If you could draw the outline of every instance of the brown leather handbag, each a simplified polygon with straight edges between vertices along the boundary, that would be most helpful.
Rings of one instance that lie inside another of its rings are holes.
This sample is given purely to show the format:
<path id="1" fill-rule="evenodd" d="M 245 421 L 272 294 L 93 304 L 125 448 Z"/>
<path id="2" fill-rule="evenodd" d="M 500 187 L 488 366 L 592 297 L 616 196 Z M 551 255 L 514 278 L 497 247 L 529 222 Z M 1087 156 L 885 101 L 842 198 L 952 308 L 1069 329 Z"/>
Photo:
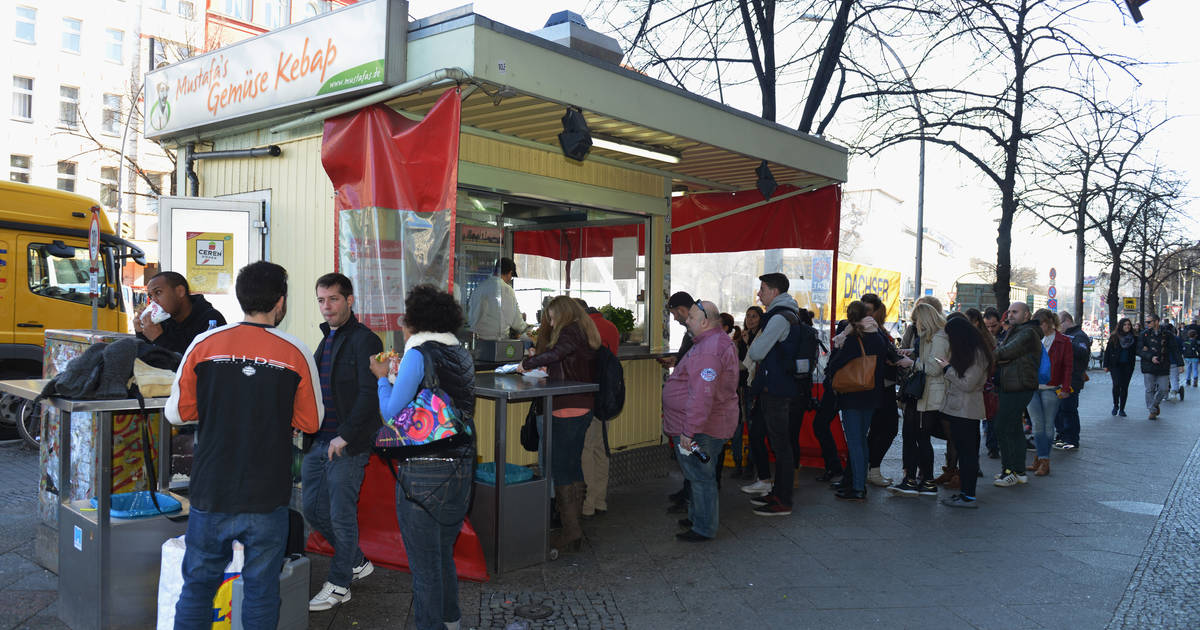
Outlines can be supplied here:
<path id="1" fill-rule="evenodd" d="M 862 355 L 851 360 L 837 371 L 833 378 L 832 385 L 836 393 L 843 394 L 861 392 L 873 390 L 876 384 L 876 355 L 867 355 L 861 336 L 855 335 L 861 350 Z"/>

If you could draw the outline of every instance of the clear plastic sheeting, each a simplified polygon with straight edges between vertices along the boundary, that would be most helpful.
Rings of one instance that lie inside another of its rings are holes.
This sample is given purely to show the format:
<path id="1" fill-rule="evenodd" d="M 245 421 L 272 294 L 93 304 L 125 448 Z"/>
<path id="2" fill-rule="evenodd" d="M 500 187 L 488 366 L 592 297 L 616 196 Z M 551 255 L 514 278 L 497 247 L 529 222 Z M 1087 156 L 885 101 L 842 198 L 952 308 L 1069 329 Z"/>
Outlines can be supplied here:
<path id="1" fill-rule="evenodd" d="M 338 217 L 338 267 L 355 285 L 355 311 L 359 320 L 375 331 L 401 331 L 405 296 L 412 287 L 427 283 L 439 287 L 448 287 L 451 281 L 452 239 L 454 215 L 452 210 L 437 212 L 417 212 L 376 208 L 340 210 Z"/>

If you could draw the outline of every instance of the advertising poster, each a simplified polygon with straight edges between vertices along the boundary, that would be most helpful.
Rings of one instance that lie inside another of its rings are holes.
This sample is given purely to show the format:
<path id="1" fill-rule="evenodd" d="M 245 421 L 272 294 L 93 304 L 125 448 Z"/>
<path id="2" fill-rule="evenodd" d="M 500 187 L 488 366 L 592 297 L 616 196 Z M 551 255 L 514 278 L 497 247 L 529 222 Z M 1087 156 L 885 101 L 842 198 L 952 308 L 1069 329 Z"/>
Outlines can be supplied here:
<path id="1" fill-rule="evenodd" d="M 812 258 L 811 289 L 814 304 L 827 304 L 831 288 L 832 270 L 832 253 L 815 253 Z"/>
<path id="2" fill-rule="evenodd" d="M 233 234 L 212 232 L 187 232 L 187 265 L 186 276 L 193 293 L 210 294 L 216 293 L 225 294 L 231 292 L 233 285 Z"/>
<path id="3" fill-rule="evenodd" d="M 839 275 L 838 292 L 835 317 L 844 318 L 848 305 L 865 293 L 876 293 L 888 310 L 888 321 L 894 321 L 898 317 L 901 291 L 901 272 L 844 261 L 839 261 Z"/>

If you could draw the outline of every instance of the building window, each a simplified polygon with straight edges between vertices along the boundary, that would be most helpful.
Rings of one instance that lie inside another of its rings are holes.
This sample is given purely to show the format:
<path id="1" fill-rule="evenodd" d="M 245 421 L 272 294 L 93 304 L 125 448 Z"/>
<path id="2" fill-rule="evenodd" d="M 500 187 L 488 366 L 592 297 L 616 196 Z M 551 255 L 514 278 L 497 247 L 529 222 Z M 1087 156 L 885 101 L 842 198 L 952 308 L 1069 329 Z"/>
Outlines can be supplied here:
<path id="1" fill-rule="evenodd" d="M 316 2 L 308 2 L 305 7 L 304 12 L 304 17 L 305 19 L 319 15 L 321 12 Z"/>
<path id="2" fill-rule="evenodd" d="M 226 15 L 239 19 L 249 21 L 252 16 L 252 0 L 225 0 L 224 5 Z"/>
<path id="3" fill-rule="evenodd" d="M 285 25 L 284 17 L 284 4 L 283 0 L 264 0 L 263 5 L 263 14 L 261 17 L 261 23 L 269 29 L 277 28 Z"/>
<path id="4" fill-rule="evenodd" d="M 35 41 L 36 19 L 36 9 L 28 7 L 16 6 L 15 40 L 34 44 Z"/>
<path id="5" fill-rule="evenodd" d="M 57 167 L 58 171 L 57 188 L 64 191 L 75 192 L 76 174 L 76 163 L 72 162 L 58 162 Z"/>
<path id="6" fill-rule="evenodd" d="M 152 8 L 165 12 L 168 11 L 168 0 L 152 0 L 151 5 Z"/>
<path id="7" fill-rule="evenodd" d="M 106 36 L 105 55 L 108 60 L 120 63 L 123 59 L 123 39 L 124 35 L 123 31 L 115 29 L 106 29 Z"/>
<path id="8" fill-rule="evenodd" d="M 191 20 L 195 18 L 195 8 L 193 2 L 186 0 L 180 0 L 177 7 L 177 13 L 180 17 Z"/>
<path id="9" fill-rule="evenodd" d="M 122 97 L 118 94 L 103 94 L 102 132 L 115 135 L 119 134 L 121 122 L 121 105 Z"/>
<path id="10" fill-rule="evenodd" d="M 30 178 L 31 156 L 21 155 L 10 155 L 10 181 L 25 183 L 30 183 Z"/>
<path id="11" fill-rule="evenodd" d="M 60 86 L 60 124 L 69 128 L 75 128 L 78 123 L 78 88 L 67 86 Z"/>
<path id="12" fill-rule="evenodd" d="M 62 50 L 69 52 L 78 53 L 81 51 L 81 32 L 82 24 L 81 20 L 70 18 L 63 18 Z"/>
<path id="13" fill-rule="evenodd" d="M 13 76 L 13 105 L 12 114 L 14 118 L 25 120 L 32 120 L 33 78 Z"/>
<path id="14" fill-rule="evenodd" d="M 116 208 L 119 200 L 118 191 L 118 167 L 101 167 L 100 172 L 101 189 L 100 198 L 101 203 L 110 208 Z"/>

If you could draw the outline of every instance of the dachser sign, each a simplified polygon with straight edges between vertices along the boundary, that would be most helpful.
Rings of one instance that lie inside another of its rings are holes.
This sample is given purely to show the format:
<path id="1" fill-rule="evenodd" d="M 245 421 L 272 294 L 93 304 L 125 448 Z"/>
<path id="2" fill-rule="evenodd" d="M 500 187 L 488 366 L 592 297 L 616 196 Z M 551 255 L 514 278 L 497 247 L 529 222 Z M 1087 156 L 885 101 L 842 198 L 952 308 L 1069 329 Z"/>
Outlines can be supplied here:
<path id="1" fill-rule="evenodd" d="M 259 117 L 275 116 L 335 99 L 404 81 L 407 22 L 406 0 L 368 0 L 155 70 L 146 76 L 144 134 L 151 139 L 212 127 L 215 123 L 244 122 Z"/>

